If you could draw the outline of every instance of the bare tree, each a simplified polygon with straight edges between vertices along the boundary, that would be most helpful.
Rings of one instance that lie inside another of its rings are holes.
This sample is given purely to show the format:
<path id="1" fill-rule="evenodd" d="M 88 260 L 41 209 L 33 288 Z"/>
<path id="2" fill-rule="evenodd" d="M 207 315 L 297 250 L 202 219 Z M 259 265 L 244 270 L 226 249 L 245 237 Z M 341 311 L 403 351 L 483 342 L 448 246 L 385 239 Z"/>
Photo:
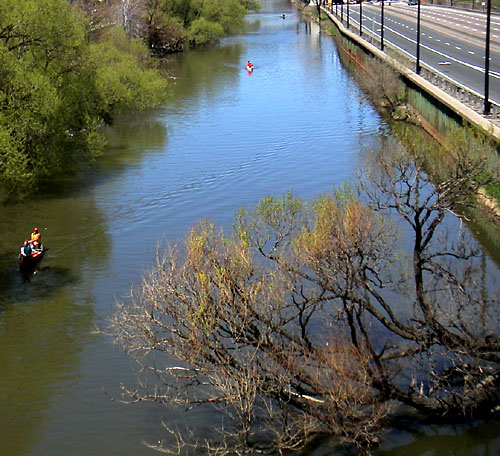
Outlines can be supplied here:
<path id="1" fill-rule="evenodd" d="M 147 388 L 127 392 L 135 399 L 173 403 L 184 407 L 211 406 L 220 408 L 228 421 L 221 424 L 219 439 L 189 442 L 177 432 L 176 445 L 201 445 L 216 454 L 258 454 L 268 451 L 300 448 L 316 435 L 332 435 L 365 451 L 377 443 L 387 414 L 398 401 L 431 416 L 453 419 L 490 413 L 500 404 L 499 333 L 498 298 L 491 299 L 479 280 L 478 246 L 462 227 L 457 234 L 450 228 L 463 207 L 471 204 L 476 187 L 492 177 L 486 171 L 490 164 L 483 154 L 467 154 L 455 147 L 455 159 L 445 178 L 432 186 L 418 156 L 416 161 L 400 150 L 372 153 L 373 162 L 360 181 L 359 195 L 348 189 L 307 204 L 289 194 L 282 199 L 264 198 L 252 212 L 240 211 L 233 236 L 225 236 L 208 222 L 192 230 L 184 245 L 170 247 L 146 276 L 130 302 L 122 303 L 114 318 L 115 335 L 128 353 L 165 389 L 152 392 Z M 152 353 L 167 354 L 164 367 L 152 362 Z M 448 214 L 452 224 L 444 223 Z"/>
<path id="2" fill-rule="evenodd" d="M 93 40 L 103 30 L 111 26 L 116 25 L 112 18 L 112 9 L 109 4 L 109 2 L 105 2 L 102 0 L 75 0 L 70 2 L 81 9 L 85 14 L 88 20 L 89 32 Z"/>
<path id="3" fill-rule="evenodd" d="M 496 156 L 484 150 L 476 139 L 462 132 L 456 132 L 455 140 L 442 152 L 433 151 L 433 162 L 429 163 L 429 154 L 423 153 L 411 160 L 403 151 L 371 156 L 378 165 L 371 169 L 377 170 L 364 179 L 363 189 L 371 207 L 378 212 L 395 212 L 406 224 L 411 245 L 408 255 L 408 267 L 397 288 L 399 304 L 395 306 L 385 299 L 380 300 L 376 290 L 369 305 L 365 309 L 394 334 L 399 336 L 397 345 L 387 346 L 373 357 L 381 361 L 393 360 L 398 362 L 400 374 L 389 382 L 384 374 L 379 378 L 388 395 L 431 415 L 454 418 L 491 413 L 498 403 L 497 383 L 500 378 L 497 364 L 500 345 L 496 293 L 489 298 L 480 272 L 479 247 L 462 224 L 468 207 L 475 206 L 477 191 L 485 183 L 498 179 L 498 162 Z M 407 306 L 404 319 L 392 312 L 404 302 Z M 455 227 L 443 223 L 447 214 L 454 216 Z M 433 166 L 433 185 L 424 169 Z M 383 303 L 388 313 L 380 314 L 378 303 Z"/>

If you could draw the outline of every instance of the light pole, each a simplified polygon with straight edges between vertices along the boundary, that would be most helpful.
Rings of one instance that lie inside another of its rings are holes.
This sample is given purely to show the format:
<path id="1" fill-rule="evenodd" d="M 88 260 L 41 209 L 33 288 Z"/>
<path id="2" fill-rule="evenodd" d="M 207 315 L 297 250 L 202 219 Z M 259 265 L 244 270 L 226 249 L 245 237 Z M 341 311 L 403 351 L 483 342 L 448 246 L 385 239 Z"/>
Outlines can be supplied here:
<path id="1" fill-rule="evenodd" d="M 416 55 L 416 74 L 420 74 L 421 69 L 420 62 L 420 38 L 421 32 L 420 34 L 421 14 L 421 0 L 418 0 L 417 13 L 417 34 Z"/>
<path id="2" fill-rule="evenodd" d="M 382 0 L 381 5 L 381 43 L 380 47 L 383 52 L 384 48 L 384 0 Z"/>
<path id="3" fill-rule="evenodd" d="M 487 0 L 487 9 L 486 32 L 485 60 L 485 72 L 484 95 L 484 115 L 489 115 L 491 112 L 491 103 L 489 99 L 489 78 L 490 56 L 490 33 L 491 11 L 491 0 Z"/>
<path id="4" fill-rule="evenodd" d="M 359 15 L 360 13 L 359 25 L 360 23 L 359 30 L 359 35 L 362 36 L 362 0 L 360 0 L 359 4 L 360 10 Z"/>
<path id="5" fill-rule="evenodd" d="M 350 2 L 351 1 L 347 0 L 347 29 L 349 29 L 349 25 L 350 11 L 349 4 L 350 6 Z"/>

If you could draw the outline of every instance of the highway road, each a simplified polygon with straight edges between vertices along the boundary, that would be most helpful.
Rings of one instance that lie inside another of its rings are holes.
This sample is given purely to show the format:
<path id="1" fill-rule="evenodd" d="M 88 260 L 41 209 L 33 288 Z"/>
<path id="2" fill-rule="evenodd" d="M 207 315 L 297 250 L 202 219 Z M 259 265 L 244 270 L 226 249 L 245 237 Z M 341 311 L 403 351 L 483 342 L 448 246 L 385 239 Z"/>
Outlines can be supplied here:
<path id="1" fill-rule="evenodd" d="M 484 96 L 485 86 L 485 72 L 486 14 L 439 7 L 423 4 L 421 8 L 420 32 L 420 62 L 428 65 L 445 74 L 452 79 Z M 384 43 L 396 45 L 415 57 L 417 48 L 417 5 L 408 5 L 402 2 L 386 1 L 384 5 Z M 492 15 L 490 28 L 490 58 L 489 99 L 500 106 L 500 17 Z M 362 3 L 362 32 L 381 35 L 381 3 Z M 360 5 L 349 5 L 349 23 L 351 29 L 359 31 L 359 23 Z M 343 4 L 344 25 L 346 24 L 347 6 Z M 337 5 L 339 17 L 341 5 Z M 331 9 L 335 12 L 336 6 Z"/>

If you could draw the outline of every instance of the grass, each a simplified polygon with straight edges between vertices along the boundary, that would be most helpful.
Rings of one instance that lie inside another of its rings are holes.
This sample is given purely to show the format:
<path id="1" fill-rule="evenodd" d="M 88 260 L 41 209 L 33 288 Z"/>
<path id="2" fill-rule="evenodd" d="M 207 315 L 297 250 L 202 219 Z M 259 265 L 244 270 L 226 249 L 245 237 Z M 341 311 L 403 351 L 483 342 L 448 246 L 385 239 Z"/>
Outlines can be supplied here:
<path id="1" fill-rule="evenodd" d="M 500 203 L 500 183 L 495 183 L 497 184 L 493 184 L 486 187 L 486 190 L 487 194 L 496 200 L 499 205 Z"/>

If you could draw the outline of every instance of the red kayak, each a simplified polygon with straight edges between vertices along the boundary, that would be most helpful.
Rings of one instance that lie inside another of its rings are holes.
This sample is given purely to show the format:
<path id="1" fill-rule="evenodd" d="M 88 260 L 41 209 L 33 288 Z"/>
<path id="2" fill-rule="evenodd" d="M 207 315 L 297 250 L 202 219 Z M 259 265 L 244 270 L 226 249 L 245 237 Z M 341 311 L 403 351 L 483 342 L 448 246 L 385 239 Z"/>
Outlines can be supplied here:
<path id="1" fill-rule="evenodd" d="M 45 248 L 41 247 L 43 248 L 38 251 L 34 252 L 32 252 L 32 254 L 28 256 L 24 256 L 20 255 L 19 257 L 19 261 L 20 267 L 25 268 L 32 268 L 38 264 L 42 259 L 45 253 Z"/>

